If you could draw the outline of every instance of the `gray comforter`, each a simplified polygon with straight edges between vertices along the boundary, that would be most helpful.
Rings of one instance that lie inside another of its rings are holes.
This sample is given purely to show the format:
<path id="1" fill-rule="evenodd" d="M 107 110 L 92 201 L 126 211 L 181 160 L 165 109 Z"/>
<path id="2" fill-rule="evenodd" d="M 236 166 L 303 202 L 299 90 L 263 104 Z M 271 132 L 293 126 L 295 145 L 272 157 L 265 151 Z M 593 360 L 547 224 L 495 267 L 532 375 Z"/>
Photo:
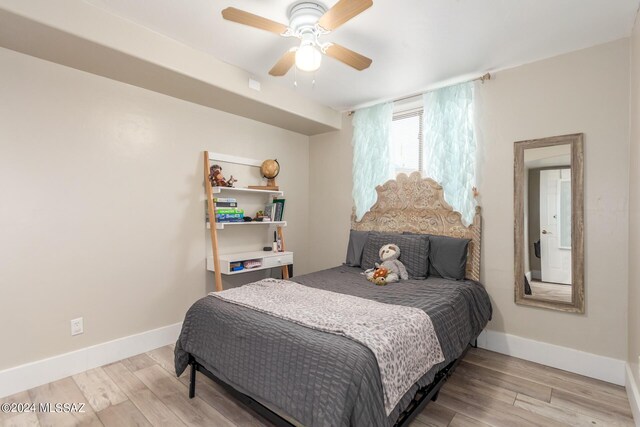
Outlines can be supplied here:
<path id="1" fill-rule="evenodd" d="M 418 388 L 430 383 L 437 372 L 461 354 L 469 342 L 479 334 L 491 317 L 491 304 L 483 285 L 469 281 L 453 281 L 434 277 L 424 280 L 410 280 L 381 287 L 371 284 L 360 274 L 362 269 L 342 266 L 291 279 L 304 285 L 357 296 L 385 303 L 415 307 L 423 310 L 431 317 L 446 360 L 435 366 L 420 379 L 387 417 L 385 413 L 383 392 L 378 366 L 374 355 L 368 348 L 348 338 L 319 331 L 208 296 L 197 301 L 188 311 L 175 350 L 176 373 L 180 375 L 187 367 L 189 353 L 213 373 L 242 392 L 287 414 L 305 426 L 389 426 L 394 424 L 399 414 L 408 404 Z"/>

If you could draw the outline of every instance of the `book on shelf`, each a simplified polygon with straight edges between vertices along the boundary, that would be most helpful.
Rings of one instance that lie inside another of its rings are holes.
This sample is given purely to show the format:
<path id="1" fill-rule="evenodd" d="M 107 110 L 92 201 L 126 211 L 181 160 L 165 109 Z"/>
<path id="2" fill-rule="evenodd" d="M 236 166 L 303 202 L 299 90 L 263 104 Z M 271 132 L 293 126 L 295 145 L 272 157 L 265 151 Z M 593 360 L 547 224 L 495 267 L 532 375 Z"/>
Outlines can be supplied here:
<path id="1" fill-rule="evenodd" d="M 226 198 L 214 197 L 213 200 L 213 202 L 218 203 L 230 203 L 237 202 L 237 199 L 235 198 Z"/>
<path id="2" fill-rule="evenodd" d="M 273 202 L 275 205 L 275 221 L 283 221 L 284 208 L 285 204 L 285 199 L 274 199 Z"/>
<path id="3" fill-rule="evenodd" d="M 268 203 L 265 207 L 264 212 L 265 216 L 270 219 L 268 220 L 270 221 L 275 221 L 275 204 L 273 203 Z"/>
<path id="4" fill-rule="evenodd" d="M 230 208 L 237 207 L 237 202 L 215 202 L 215 205 L 216 209 L 219 208 Z"/>
<path id="5" fill-rule="evenodd" d="M 244 269 L 244 266 L 242 262 L 231 262 L 229 266 L 231 271 L 239 271 Z"/>
<path id="6" fill-rule="evenodd" d="M 243 222 L 244 220 L 244 215 L 242 214 L 223 214 L 221 215 L 217 215 L 216 217 L 216 221 L 219 222 Z"/>
<path id="7" fill-rule="evenodd" d="M 240 208 L 228 208 L 220 207 L 222 208 L 217 208 L 215 209 L 216 215 L 221 214 L 244 214 L 244 210 Z"/>

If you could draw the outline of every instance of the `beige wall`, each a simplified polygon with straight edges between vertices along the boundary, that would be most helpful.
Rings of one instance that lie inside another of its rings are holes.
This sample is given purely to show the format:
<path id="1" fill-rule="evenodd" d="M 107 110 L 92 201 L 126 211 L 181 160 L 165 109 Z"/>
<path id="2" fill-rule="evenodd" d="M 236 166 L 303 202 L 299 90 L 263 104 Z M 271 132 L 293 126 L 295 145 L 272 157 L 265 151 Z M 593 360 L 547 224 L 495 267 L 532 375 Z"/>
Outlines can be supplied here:
<path id="1" fill-rule="evenodd" d="M 628 346 L 629 350 L 628 358 L 637 384 L 640 384 L 638 357 L 640 356 L 640 255 L 640 19 L 637 17 L 631 41 L 631 106 L 630 114 L 631 122 L 630 130 L 631 134 L 631 142 L 629 160 L 630 169 L 629 214 L 629 296 L 628 300 L 629 328 Z"/>
<path id="2" fill-rule="evenodd" d="M 480 125 L 484 147 L 481 196 L 484 216 L 483 279 L 494 302 L 494 317 L 488 328 L 515 335 L 623 360 L 626 353 L 626 325 L 627 261 L 628 133 L 628 106 L 629 74 L 628 39 L 614 42 L 497 73 L 495 80 L 481 87 L 479 94 Z M 585 133 L 585 274 L 586 314 L 578 315 L 515 305 L 513 299 L 513 141 L 576 133 Z"/>
<path id="3" fill-rule="evenodd" d="M 181 321 L 189 305 L 212 289 L 211 273 L 206 272 L 204 259 L 207 236 L 204 224 L 202 164 L 201 151 L 206 149 L 260 159 L 277 157 L 283 168 L 278 182 L 287 192 L 287 247 L 295 251 L 297 274 L 307 270 L 309 140 L 305 136 L 6 50 L 0 49 L 0 294 L 0 326 L 3 345 L 0 354 L 0 369 L 6 368 Z M 71 338 L 69 320 L 83 315 L 85 334 Z"/>
<path id="4" fill-rule="evenodd" d="M 310 205 L 309 235 L 310 239 L 309 256 L 309 266 L 312 271 L 333 267 L 339 265 L 345 261 L 352 208 L 352 148 L 351 144 L 352 134 L 351 118 L 344 113 L 341 131 L 311 136 L 309 149 L 310 157 L 309 161 Z"/>
<path id="5" fill-rule="evenodd" d="M 619 359 L 626 359 L 626 333 L 628 198 L 628 143 L 629 41 L 622 40 L 496 73 L 495 79 L 479 87 L 480 115 L 479 122 L 484 149 L 479 182 L 484 216 L 482 277 L 494 304 L 494 314 L 489 329 Z M 513 298 L 513 141 L 585 132 L 586 314 L 577 315 L 515 305 Z M 350 188 L 342 188 L 352 179 L 347 164 L 350 157 L 350 126 L 344 123 L 343 130 L 311 138 L 311 195 L 321 191 L 332 196 L 330 207 L 345 216 L 351 208 Z M 349 225 L 346 218 L 312 220 L 310 236 L 322 236 L 322 241 L 309 251 L 312 259 L 330 252 L 334 255 L 325 262 L 311 261 L 313 269 L 343 262 Z M 339 162 L 331 171 L 331 183 L 317 181 L 312 178 L 330 162 Z M 323 160 L 312 157 L 319 150 Z M 319 187 L 333 185 L 332 189 Z"/>

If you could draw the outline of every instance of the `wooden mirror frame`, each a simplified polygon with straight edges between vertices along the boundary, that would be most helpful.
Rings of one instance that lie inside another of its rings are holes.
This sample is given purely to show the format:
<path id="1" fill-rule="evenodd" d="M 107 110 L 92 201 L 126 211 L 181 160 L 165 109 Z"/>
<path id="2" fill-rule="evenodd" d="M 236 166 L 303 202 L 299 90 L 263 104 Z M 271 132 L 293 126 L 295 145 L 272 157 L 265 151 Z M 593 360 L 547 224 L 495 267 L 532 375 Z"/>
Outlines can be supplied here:
<path id="1" fill-rule="evenodd" d="M 516 304 L 557 310 L 576 313 L 585 313 L 584 295 L 584 188 L 583 133 L 532 140 L 514 142 L 514 217 L 515 221 L 514 234 L 514 272 L 515 300 Z M 538 299 L 525 295 L 524 278 L 525 273 L 524 246 L 524 175 L 525 171 L 524 154 L 526 149 L 538 148 L 558 145 L 570 145 L 571 151 L 571 199 L 572 219 L 571 229 L 572 251 L 572 302 L 566 302 Z"/>

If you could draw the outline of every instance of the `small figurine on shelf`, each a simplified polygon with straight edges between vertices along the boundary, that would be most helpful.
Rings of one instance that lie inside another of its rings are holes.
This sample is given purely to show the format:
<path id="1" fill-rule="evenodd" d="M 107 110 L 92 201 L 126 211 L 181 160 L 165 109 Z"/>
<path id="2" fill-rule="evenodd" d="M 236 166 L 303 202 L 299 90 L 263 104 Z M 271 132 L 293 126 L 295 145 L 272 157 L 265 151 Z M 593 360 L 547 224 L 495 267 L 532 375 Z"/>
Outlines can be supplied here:
<path id="1" fill-rule="evenodd" d="M 209 180 L 212 186 L 223 187 L 233 187 L 233 184 L 238 181 L 232 175 L 227 181 L 224 177 L 222 173 L 222 167 L 214 163 L 210 168 Z"/>
<path id="2" fill-rule="evenodd" d="M 254 221 L 258 222 L 262 222 L 264 218 L 264 213 L 262 210 L 258 210 L 253 220 Z"/>

